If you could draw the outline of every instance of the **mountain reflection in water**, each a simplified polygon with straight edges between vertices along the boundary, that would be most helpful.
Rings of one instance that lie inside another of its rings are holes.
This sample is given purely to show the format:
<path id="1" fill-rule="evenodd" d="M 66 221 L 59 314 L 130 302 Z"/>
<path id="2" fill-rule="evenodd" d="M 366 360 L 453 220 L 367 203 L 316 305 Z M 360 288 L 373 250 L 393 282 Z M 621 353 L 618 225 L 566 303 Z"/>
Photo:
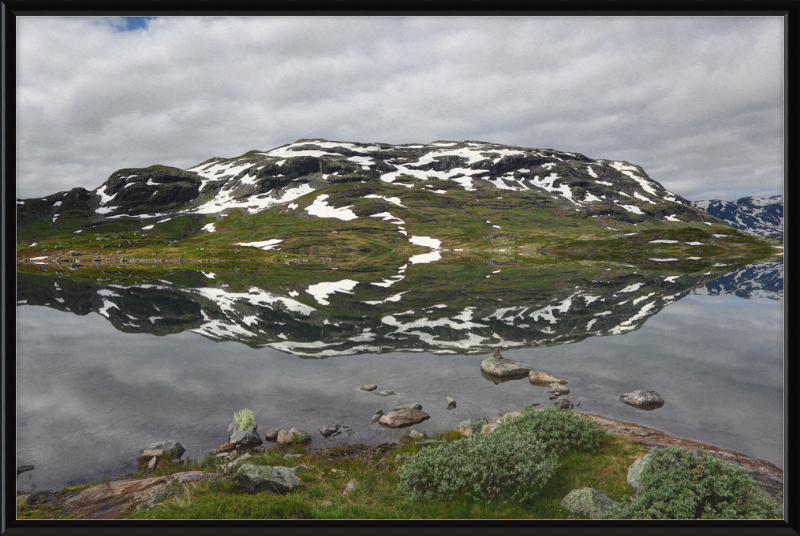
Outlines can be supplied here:
<path id="1" fill-rule="evenodd" d="M 622 266 L 600 268 L 582 265 L 529 267 L 488 265 L 449 266 L 448 273 L 461 273 L 461 277 L 417 277 L 386 284 L 350 280 L 277 284 L 267 289 L 236 274 L 184 271 L 149 284 L 129 285 L 88 283 L 42 275 L 18 274 L 18 305 L 42 305 L 84 316 L 92 311 L 105 317 L 121 332 L 166 335 L 189 330 L 216 341 L 233 340 L 254 347 L 269 347 L 306 358 L 403 351 L 436 353 L 483 354 L 495 348 L 521 348 L 575 343 L 589 337 L 625 334 L 637 329 L 667 305 L 693 292 L 716 294 L 733 291 L 739 297 L 760 296 L 782 298 L 783 262 L 779 261 L 744 267 L 720 278 L 718 273 L 697 271 L 689 273 Z"/>

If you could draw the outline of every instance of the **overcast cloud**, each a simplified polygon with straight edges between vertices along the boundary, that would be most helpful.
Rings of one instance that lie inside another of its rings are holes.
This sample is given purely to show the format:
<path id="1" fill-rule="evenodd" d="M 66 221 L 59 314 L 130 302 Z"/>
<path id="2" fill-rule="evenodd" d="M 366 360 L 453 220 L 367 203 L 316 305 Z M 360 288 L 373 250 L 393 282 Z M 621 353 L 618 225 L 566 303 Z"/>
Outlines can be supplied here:
<path id="1" fill-rule="evenodd" d="M 745 195 L 767 196 L 783 194 L 783 19 L 779 17 L 408 17 L 268 17 L 250 18 L 171 17 L 150 19 L 145 27 L 127 32 L 124 19 L 105 18 L 19 17 L 17 25 L 17 197 L 36 197 L 79 186 L 93 190 L 117 169 L 162 164 L 186 169 L 214 156 L 232 157 L 253 149 L 266 150 L 303 138 L 392 143 L 426 143 L 437 140 L 476 140 L 581 153 L 589 157 L 626 160 L 642 166 L 650 177 L 689 200 L 714 198 L 732 200 Z"/>

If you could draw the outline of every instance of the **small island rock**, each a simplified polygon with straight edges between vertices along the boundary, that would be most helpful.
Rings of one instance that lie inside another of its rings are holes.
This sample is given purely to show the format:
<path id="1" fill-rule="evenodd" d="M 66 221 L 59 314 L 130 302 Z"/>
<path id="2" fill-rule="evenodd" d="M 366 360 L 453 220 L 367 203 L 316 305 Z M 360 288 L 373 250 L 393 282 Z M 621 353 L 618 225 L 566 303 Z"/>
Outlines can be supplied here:
<path id="1" fill-rule="evenodd" d="M 367 391 L 373 391 L 377 389 L 377 385 L 375 384 L 368 384 L 360 387 L 360 390 Z"/>
<path id="2" fill-rule="evenodd" d="M 624 403 L 635 407 L 639 409 L 648 410 L 652 410 L 657 409 L 663 406 L 665 402 L 663 397 L 655 391 L 640 389 L 620 396 L 620 400 Z"/>
<path id="3" fill-rule="evenodd" d="M 548 386 L 553 383 L 567 384 L 567 382 L 563 380 L 557 378 L 547 373 L 541 371 L 535 370 L 531 370 L 528 374 L 529 382 L 534 385 L 543 386 Z"/>
<path id="4" fill-rule="evenodd" d="M 393 411 L 381 416 L 378 421 L 381 425 L 392 428 L 400 428 L 420 423 L 430 418 L 430 415 L 417 409 L 404 409 L 397 411 Z"/>
<path id="5" fill-rule="evenodd" d="M 535 370 L 532 366 L 519 362 L 503 358 L 500 354 L 499 349 L 496 349 L 492 357 L 487 358 L 481 362 L 481 368 L 482 372 L 488 375 L 504 378 L 521 378 L 527 376 L 531 370 Z"/>

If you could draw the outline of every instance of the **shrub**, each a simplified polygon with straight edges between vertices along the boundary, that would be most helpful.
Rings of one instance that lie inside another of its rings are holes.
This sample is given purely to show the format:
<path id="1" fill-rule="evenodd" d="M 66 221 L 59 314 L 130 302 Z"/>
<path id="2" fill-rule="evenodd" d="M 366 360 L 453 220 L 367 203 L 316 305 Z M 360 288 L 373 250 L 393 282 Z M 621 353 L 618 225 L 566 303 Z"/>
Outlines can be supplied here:
<path id="1" fill-rule="evenodd" d="M 249 409 L 243 409 L 233 415 L 234 421 L 238 426 L 241 431 L 246 431 L 255 427 L 256 423 L 253 412 Z"/>
<path id="2" fill-rule="evenodd" d="M 602 439 L 607 433 L 595 423 L 572 412 L 553 408 L 536 409 L 530 405 L 525 408 L 523 415 L 499 424 L 494 434 L 519 436 L 521 440 L 527 443 L 538 443 L 557 453 L 575 449 L 596 452 L 602 448 Z"/>
<path id="3" fill-rule="evenodd" d="M 667 447 L 653 452 L 640 477 L 641 483 L 640 493 L 636 498 L 623 503 L 607 512 L 604 517 L 608 519 L 757 519 L 778 517 L 769 501 L 757 491 L 746 469 L 738 466 L 731 466 L 701 450 L 697 452 L 689 451 L 676 447 Z"/>
<path id="4" fill-rule="evenodd" d="M 479 434 L 467 439 L 445 443 L 424 450 L 409 459 L 398 469 L 397 474 L 400 480 L 399 489 L 414 501 L 430 500 L 434 498 L 449 499 L 461 493 L 476 501 L 499 498 L 506 502 L 520 502 L 534 498 L 555 472 L 558 466 L 554 455 L 538 444 L 519 441 L 517 437 L 509 435 Z"/>

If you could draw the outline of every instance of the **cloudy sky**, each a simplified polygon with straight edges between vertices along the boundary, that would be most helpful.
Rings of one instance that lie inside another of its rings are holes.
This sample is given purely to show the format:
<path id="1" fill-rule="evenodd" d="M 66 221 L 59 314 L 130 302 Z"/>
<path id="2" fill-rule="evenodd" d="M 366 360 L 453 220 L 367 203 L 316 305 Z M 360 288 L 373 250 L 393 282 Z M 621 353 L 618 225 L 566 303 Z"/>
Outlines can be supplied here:
<path id="1" fill-rule="evenodd" d="M 426 143 L 437 140 L 474 140 L 583 153 L 588 157 L 626 160 L 642 166 L 649 176 L 686 199 L 734 199 L 746 195 L 767 196 L 783 194 L 783 18 L 774 17 L 164 17 L 150 19 L 38 17 L 17 17 L 17 197 L 36 197 L 76 187 L 97 188 L 115 169 L 163 164 L 186 169 L 214 156 L 233 157 L 252 149 L 267 150 L 302 138 L 391 143 Z"/>

